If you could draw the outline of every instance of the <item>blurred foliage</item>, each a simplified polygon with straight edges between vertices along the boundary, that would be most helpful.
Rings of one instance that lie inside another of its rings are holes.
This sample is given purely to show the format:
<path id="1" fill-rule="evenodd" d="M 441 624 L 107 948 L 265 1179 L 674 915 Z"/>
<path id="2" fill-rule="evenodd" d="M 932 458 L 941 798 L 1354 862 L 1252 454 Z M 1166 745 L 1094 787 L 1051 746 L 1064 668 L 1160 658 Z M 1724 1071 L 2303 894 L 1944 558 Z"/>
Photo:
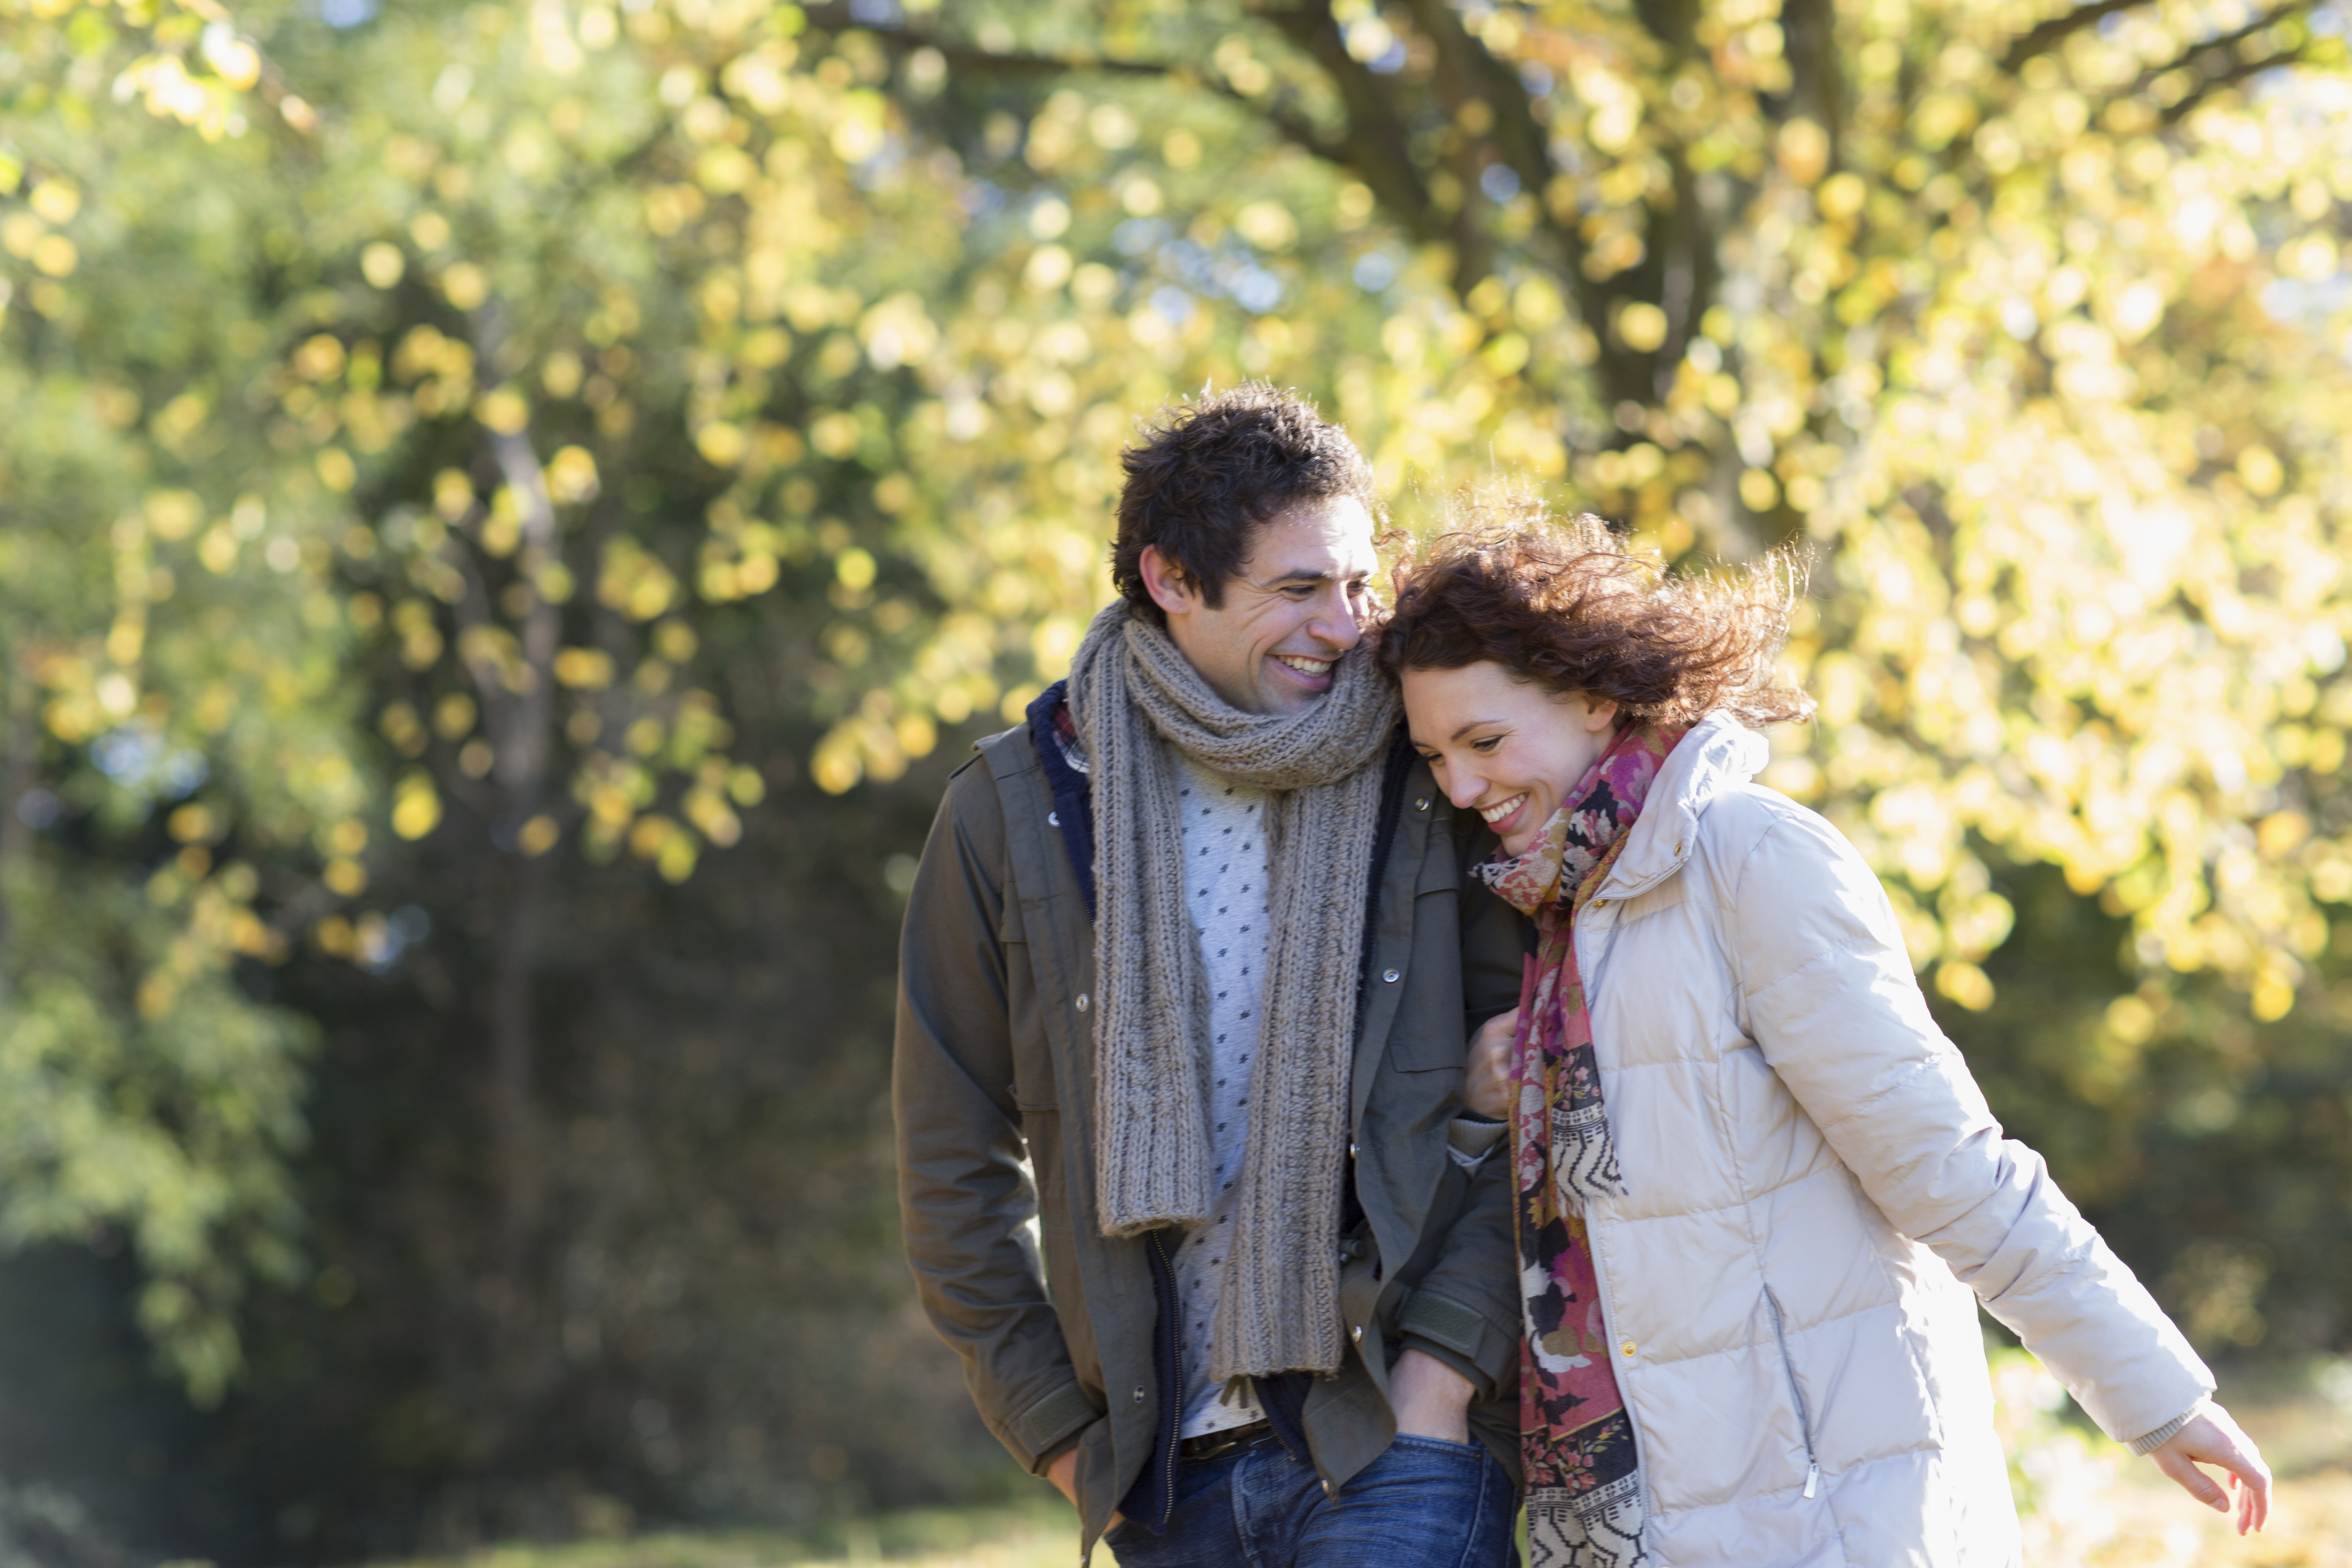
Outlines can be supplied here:
<path id="1" fill-rule="evenodd" d="M 1991 1355 L 1997 1418 L 2019 1507 L 2025 1562 L 2097 1568 L 2189 1568 L 2197 1563 L 2234 1563 L 2325 1568 L 2352 1557 L 2352 1476 L 2339 1466 L 2302 1476 L 2288 1468 L 2274 1493 L 2270 1524 L 2262 1534 L 2239 1537 L 2228 1520 L 2189 1499 L 2158 1473 L 2097 1433 L 2071 1404 L 2058 1380 L 2025 1352 L 2010 1348 Z M 2273 1425 L 2285 1411 L 2240 1405 L 2252 1415 L 2252 1435 L 2272 1454 Z M 2333 1405 L 2305 1394 L 2305 1404 Z"/>
<path id="2" fill-rule="evenodd" d="M 195 1397 L 216 1400 L 241 1361 L 234 1319 L 247 1278 L 290 1279 L 298 1212 L 281 1159 L 302 1142 L 304 1018 L 266 1005 L 236 968 L 284 959 L 289 911 L 315 895 L 278 863 L 309 838 L 363 846 L 370 783 L 353 750 L 342 612 L 316 552 L 306 553 L 257 442 L 195 436 L 215 385 L 248 372 L 266 335 L 231 297 L 206 307 L 199 270 L 178 300 L 154 286 L 160 258 L 197 269 L 220 260 L 234 206 L 177 203 L 173 189 L 226 176 L 199 141 L 171 136 L 149 142 L 138 181 L 101 214 L 82 195 L 117 140 L 140 142 L 148 129 L 26 79 L 36 52 L 1 56 L 20 67 L 0 116 L 0 236 L 22 272 L 0 360 L 0 792 L 9 806 L 0 824 L 0 1230 L 12 1241 L 126 1232 L 150 1274 L 139 1313 Z M 61 30 L 70 47 L 106 47 L 108 25 L 79 12 Z M 71 174 L 47 155 L 55 146 L 91 166 Z M 17 25 L 10 45 L 61 40 Z"/>
<path id="3" fill-rule="evenodd" d="M 2206 1343 L 2324 1344 L 2342 1335 L 2346 984 L 2329 923 L 2352 897 L 2347 329 L 2352 110 L 2340 6 L 2210 1 L 1696 0 L 1639 6 L 1446 0 L 785 5 L 768 0 L 315 2 L 0 0 L 0 1235 L 132 1243 L 147 1331 L 199 1399 L 251 1372 L 251 1427 L 351 1434 L 417 1510 L 472 1521 L 534 1517 L 499 1485 L 704 1510 L 747 1506 L 786 1448 L 821 1483 L 880 1476 L 914 1400 L 845 1446 L 773 1431 L 737 1357 L 835 1330 L 742 1306 L 788 1289 L 768 1248 L 802 1248 L 815 1297 L 904 1350 L 877 1131 L 891 885 L 952 741 L 1009 721 L 1063 667 L 1108 587 L 1104 547 L 1129 422 L 1185 390 L 1259 374 L 1315 395 L 1371 454 L 1401 523 L 1430 529 L 1456 489 L 1499 471 L 1615 518 L 1679 564 L 1801 542 L 1817 563 L 1790 662 L 1823 703 L 1767 776 L 1832 815 L 1888 879 L 1917 961 L 2000 1107 L 2147 1262 Z M 887 1373 L 840 1345 L 761 1397 L 854 1404 Z M 723 1356 L 628 1281 L 698 1278 Z M 298 1396 L 321 1334 L 365 1371 Z M 962 1486 L 961 1448 L 895 1485 Z M 680 1068 L 667 1020 L 692 1014 L 703 1068 Z M 346 1496 L 257 1436 L 316 1499 Z"/>

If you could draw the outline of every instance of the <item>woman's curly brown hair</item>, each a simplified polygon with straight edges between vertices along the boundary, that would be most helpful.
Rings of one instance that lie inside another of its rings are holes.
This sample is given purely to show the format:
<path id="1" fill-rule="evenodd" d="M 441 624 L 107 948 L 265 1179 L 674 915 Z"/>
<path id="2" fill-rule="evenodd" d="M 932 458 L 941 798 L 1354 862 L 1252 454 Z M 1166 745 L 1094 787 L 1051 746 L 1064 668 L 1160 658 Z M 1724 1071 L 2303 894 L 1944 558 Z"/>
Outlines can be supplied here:
<path id="1" fill-rule="evenodd" d="M 1483 661 L 1497 662 L 1517 678 L 1553 691 L 1615 700 L 1625 721 L 1685 724 L 1718 710 L 1752 727 L 1810 718 L 1814 703 L 1779 677 L 1774 665 L 1804 581 L 1801 562 L 1790 552 L 1776 552 L 1740 571 L 1705 576 L 1668 577 L 1655 560 L 1633 553 L 1601 519 L 1589 515 L 1556 521 L 1528 497 L 1487 496 L 1470 501 L 1456 517 L 1456 527 L 1402 561 L 1394 574 L 1392 616 L 1380 636 L 1378 664 L 1392 681 L 1412 668 L 1451 669 Z"/>

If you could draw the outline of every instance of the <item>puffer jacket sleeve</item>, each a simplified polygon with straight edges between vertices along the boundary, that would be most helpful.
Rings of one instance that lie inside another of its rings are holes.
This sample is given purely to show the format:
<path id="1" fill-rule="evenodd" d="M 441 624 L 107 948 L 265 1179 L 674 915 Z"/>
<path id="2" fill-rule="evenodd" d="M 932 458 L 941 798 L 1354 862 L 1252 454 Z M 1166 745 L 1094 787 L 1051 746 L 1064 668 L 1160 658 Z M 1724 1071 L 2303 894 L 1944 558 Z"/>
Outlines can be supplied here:
<path id="1" fill-rule="evenodd" d="M 1726 878 L 1727 955 L 1738 973 L 1748 1035 L 1871 1199 L 1899 1231 L 1931 1248 L 2066 1386 L 2105 1433 L 2127 1444 L 2172 1422 L 2214 1390 L 2210 1372 L 2141 1284 L 2057 1186 L 2036 1152 L 2004 1136 L 1957 1048 L 1938 1030 L 1920 993 L 1888 899 L 1868 867 L 1833 826 L 1807 810 L 1776 800 L 1772 824 Z"/>

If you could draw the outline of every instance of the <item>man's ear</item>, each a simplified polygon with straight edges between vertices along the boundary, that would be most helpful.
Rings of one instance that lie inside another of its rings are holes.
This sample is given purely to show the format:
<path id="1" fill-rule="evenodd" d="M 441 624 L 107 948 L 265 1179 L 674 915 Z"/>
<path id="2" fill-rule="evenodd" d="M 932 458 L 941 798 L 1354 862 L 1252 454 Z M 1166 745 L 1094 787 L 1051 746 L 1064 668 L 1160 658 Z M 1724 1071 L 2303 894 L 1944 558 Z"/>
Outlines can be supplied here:
<path id="1" fill-rule="evenodd" d="M 1150 596 L 1165 614 L 1186 615 L 1200 607 L 1200 595 L 1183 569 L 1160 551 L 1156 545 L 1146 545 L 1139 559 L 1139 572 Z"/>

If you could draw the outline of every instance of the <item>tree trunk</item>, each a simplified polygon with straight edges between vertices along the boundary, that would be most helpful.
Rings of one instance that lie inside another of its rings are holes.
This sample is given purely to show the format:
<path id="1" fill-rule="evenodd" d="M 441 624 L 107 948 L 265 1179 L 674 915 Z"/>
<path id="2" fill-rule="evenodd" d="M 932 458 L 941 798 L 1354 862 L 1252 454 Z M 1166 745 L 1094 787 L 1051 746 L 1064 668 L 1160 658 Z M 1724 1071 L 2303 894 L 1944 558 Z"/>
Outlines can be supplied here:
<path id="1" fill-rule="evenodd" d="M 15 883 L 31 851 L 33 828 L 18 811 L 36 774 L 39 735 L 37 715 L 37 697 L 29 680 L 19 672 L 14 653 L 0 654 L 0 1007 L 6 1006 L 11 994 L 7 968 L 12 933 L 11 898 Z"/>
<path id="2" fill-rule="evenodd" d="M 536 950 L 547 885 L 546 864 L 521 846 L 521 832 L 545 799 L 554 706 L 553 664 L 560 639 L 559 609 L 534 591 L 517 629 L 524 670 L 521 687 L 495 710 L 495 780 L 502 811 L 492 830 L 498 848 L 519 857 L 493 983 L 493 1123 L 499 1144 L 501 1268 L 510 1288 L 519 1291 L 542 1189 L 533 1081 L 537 1051 Z M 542 467 L 527 435 L 494 434 L 492 449 L 519 510 L 523 544 L 518 558 L 526 578 L 558 549 L 556 523 Z"/>
<path id="3" fill-rule="evenodd" d="M 497 945 L 489 1005 L 491 1029 L 491 1117 L 499 1199 L 498 1267 L 504 1289 L 500 1310 L 511 1321 L 518 1314 L 530 1234 L 541 1201 L 542 1183 L 538 1154 L 539 1133 L 533 1087 L 537 1021 L 534 992 L 537 944 L 546 891 L 547 868 L 544 858 L 526 857 L 515 867 L 508 907 Z"/>

